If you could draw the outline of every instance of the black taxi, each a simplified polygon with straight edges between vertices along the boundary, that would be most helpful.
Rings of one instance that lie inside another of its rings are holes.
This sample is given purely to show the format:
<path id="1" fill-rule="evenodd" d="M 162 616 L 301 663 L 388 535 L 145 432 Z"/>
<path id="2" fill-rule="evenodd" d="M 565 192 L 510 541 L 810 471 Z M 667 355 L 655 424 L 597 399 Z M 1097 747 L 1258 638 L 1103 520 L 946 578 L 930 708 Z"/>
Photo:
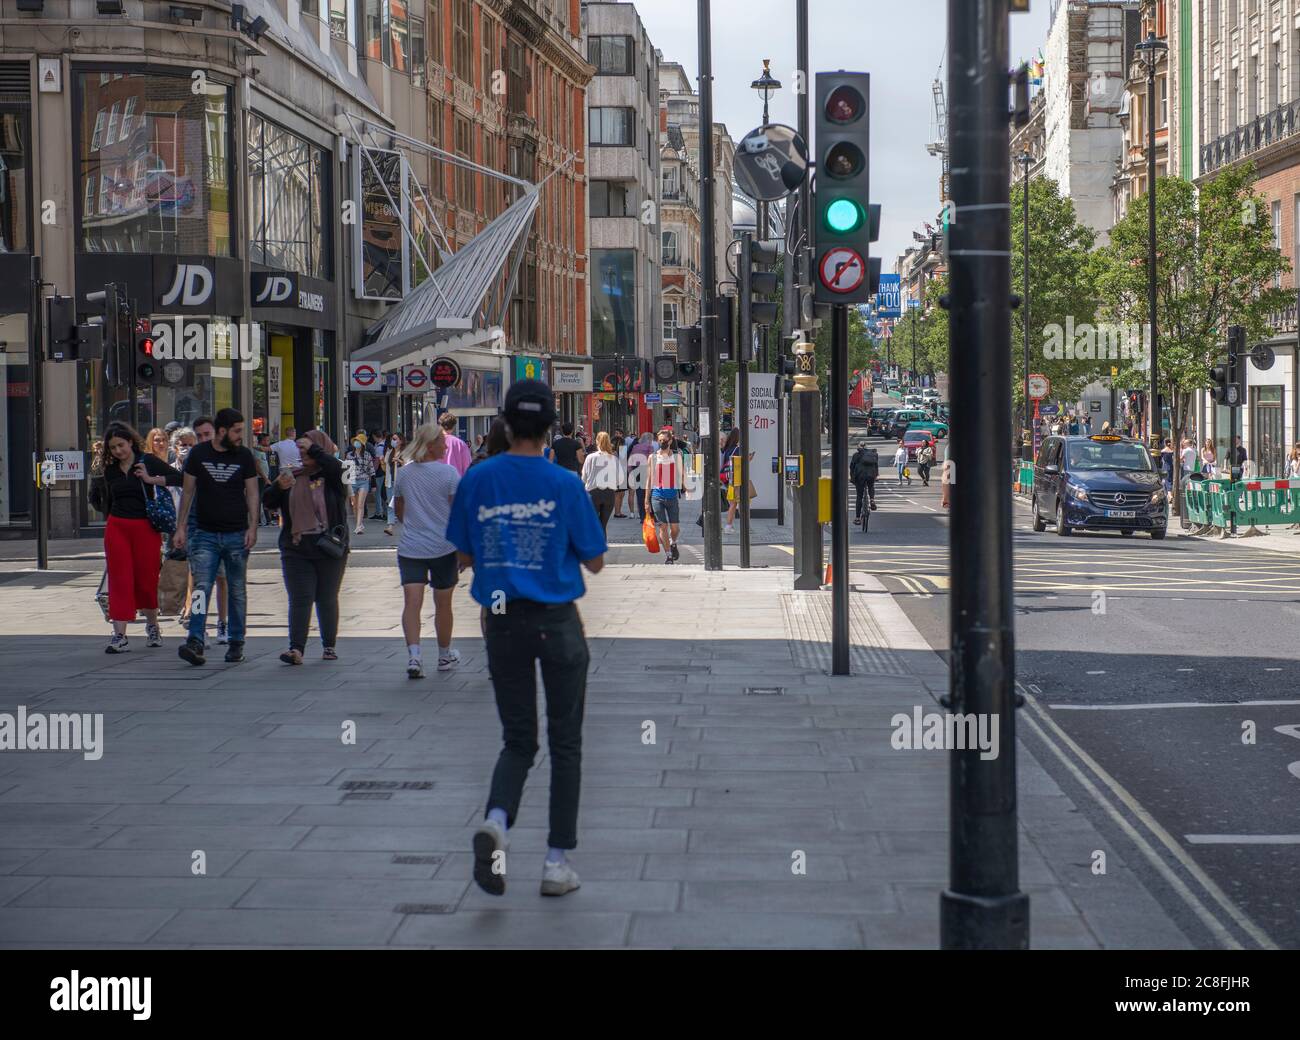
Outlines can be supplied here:
<path id="1" fill-rule="evenodd" d="M 1154 539 L 1164 539 L 1167 530 L 1168 498 L 1162 479 L 1145 446 L 1135 440 L 1112 434 L 1050 436 L 1043 441 L 1035 464 L 1030 506 L 1034 531 L 1043 532 L 1049 522 L 1055 524 L 1057 535 L 1068 536 L 1075 530 L 1117 530 L 1127 537 L 1144 530 Z"/>

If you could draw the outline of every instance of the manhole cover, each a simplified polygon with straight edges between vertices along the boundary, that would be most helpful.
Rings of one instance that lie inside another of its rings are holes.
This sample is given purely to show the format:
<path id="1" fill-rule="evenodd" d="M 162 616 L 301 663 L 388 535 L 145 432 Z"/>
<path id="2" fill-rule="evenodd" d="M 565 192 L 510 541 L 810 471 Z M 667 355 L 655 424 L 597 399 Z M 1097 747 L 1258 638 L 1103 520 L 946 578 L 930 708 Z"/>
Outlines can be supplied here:
<path id="1" fill-rule="evenodd" d="M 768 687 L 746 687 L 744 693 L 749 696 L 780 696 L 784 694 L 786 688 L 777 686 L 772 686 Z"/>
<path id="2" fill-rule="evenodd" d="M 437 865 L 442 862 L 443 857 L 439 855 L 394 854 L 392 858 L 392 863 L 397 864 L 418 864 Z"/>

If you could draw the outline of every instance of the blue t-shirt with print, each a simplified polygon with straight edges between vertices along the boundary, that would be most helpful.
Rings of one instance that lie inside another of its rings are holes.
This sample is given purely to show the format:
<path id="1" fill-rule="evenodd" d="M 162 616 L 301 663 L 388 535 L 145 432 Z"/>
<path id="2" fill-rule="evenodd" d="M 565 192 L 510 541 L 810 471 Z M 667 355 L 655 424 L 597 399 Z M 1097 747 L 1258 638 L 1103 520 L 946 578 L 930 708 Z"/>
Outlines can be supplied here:
<path id="1" fill-rule="evenodd" d="M 525 599 L 548 603 L 565 603 L 579 598 L 586 592 L 579 562 L 602 555 L 607 549 L 604 530 L 579 476 L 540 457 L 501 453 L 474 466 L 461 478 L 452 506 L 446 537 L 460 551 L 474 557 L 474 575 L 470 593 L 477 603 L 489 607 L 501 600 Z"/>

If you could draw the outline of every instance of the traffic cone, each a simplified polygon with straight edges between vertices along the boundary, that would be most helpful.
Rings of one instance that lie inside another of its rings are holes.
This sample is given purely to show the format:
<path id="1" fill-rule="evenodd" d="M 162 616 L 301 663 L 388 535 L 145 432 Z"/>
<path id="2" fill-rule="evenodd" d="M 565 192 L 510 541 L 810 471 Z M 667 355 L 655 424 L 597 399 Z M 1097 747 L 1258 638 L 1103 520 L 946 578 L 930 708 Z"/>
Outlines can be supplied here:
<path id="1" fill-rule="evenodd" d="M 823 585 L 831 585 L 833 582 L 833 574 L 832 565 L 829 563 L 825 565 Z"/>

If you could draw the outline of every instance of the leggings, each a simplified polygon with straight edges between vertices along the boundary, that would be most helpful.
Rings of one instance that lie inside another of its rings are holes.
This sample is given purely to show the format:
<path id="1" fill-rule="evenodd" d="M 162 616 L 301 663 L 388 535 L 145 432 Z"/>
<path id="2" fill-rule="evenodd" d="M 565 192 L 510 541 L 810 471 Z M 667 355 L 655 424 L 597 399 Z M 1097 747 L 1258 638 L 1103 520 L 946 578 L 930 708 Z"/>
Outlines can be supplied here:
<path id="1" fill-rule="evenodd" d="M 602 526 L 602 530 L 607 530 L 608 521 L 613 512 L 615 492 L 613 489 L 603 489 L 597 488 L 589 492 L 592 502 Z"/>
<path id="2" fill-rule="evenodd" d="M 112 621 L 129 622 L 135 619 L 137 610 L 150 610 L 158 608 L 157 594 L 161 561 L 161 536 L 147 519 L 127 519 L 110 515 L 105 530 L 104 541 L 108 578 L 109 614 Z"/>
<path id="3" fill-rule="evenodd" d="M 309 631 L 311 612 L 314 604 L 323 647 L 335 647 L 339 620 L 338 596 L 346 564 L 346 558 L 309 557 L 293 551 L 282 551 L 281 557 L 283 578 L 289 601 L 290 648 L 304 651 Z"/>

